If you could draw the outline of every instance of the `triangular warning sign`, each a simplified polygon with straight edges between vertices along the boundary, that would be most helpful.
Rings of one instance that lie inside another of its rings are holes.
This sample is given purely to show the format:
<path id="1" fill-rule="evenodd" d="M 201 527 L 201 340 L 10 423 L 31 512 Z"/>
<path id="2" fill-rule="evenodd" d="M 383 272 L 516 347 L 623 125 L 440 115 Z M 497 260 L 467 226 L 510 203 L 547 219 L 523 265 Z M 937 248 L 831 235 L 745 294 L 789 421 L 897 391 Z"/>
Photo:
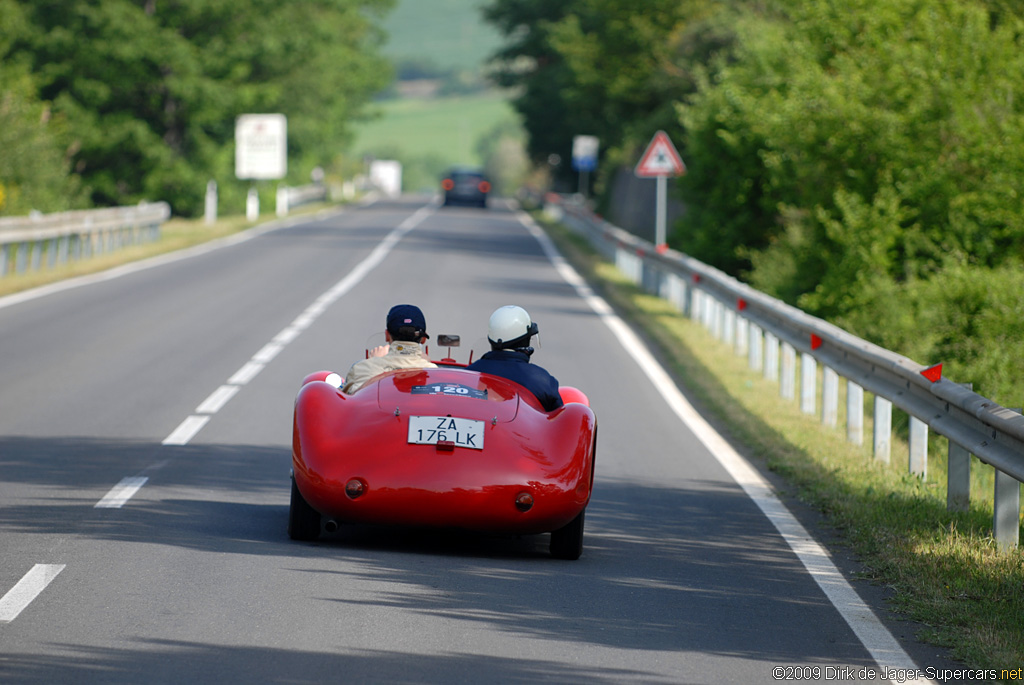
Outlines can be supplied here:
<path id="1" fill-rule="evenodd" d="M 652 139 L 634 170 L 636 176 L 644 178 L 648 177 L 671 176 L 685 175 L 686 168 L 680 156 L 665 131 L 658 131 Z"/>

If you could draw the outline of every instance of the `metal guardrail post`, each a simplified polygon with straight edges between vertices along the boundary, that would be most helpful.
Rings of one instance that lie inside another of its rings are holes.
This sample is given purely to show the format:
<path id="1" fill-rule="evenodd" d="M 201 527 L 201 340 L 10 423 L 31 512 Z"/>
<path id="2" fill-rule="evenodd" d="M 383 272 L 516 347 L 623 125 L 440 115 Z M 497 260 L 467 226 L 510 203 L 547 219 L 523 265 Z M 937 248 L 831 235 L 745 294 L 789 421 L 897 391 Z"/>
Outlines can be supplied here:
<path id="1" fill-rule="evenodd" d="M 800 408 L 802 413 L 807 414 L 814 414 L 816 411 L 817 379 L 817 362 L 811 354 L 805 352 L 801 354 L 800 375 Z"/>
<path id="2" fill-rule="evenodd" d="M 735 341 L 734 350 L 736 355 L 741 357 L 747 354 L 749 342 L 749 323 L 747 319 L 741 316 L 734 314 L 735 322 Z"/>
<path id="3" fill-rule="evenodd" d="M 789 342 L 784 341 L 780 344 L 782 352 L 781 357 L 780 397 L 789 400 L 795 399 L 796 377 L 796 350 Z"/>
<path id="4" fill-rule="evenodd" d="M 892 409 L 891 401 L 876 395 L 874 401 L 873 444 L 873 454 L 875 459 L 889 464 L 891 457 Z"/>
<path id="5" fill-rule="evenodd" d="M 994 536 L 999 547 L 1004 550 L 1018 546 L 1019 542 L 1020 520 L 1020 495 L 1021 483 L 1011 476 L 1002 472 L 997 469 L 995 473 L 993 530 Z"/>
<path id="6" fill-rule="evenodd" d="M 749 322 L 748 328 L 749 332 L 748 357 L 748 365 L 751 370 L 755 372 L 759 372 L 763 371 L 764 361 L 763 343 L 764 335 L 762 329 L 752 322 Z"/>
<path id="7" fill-rule="evenodd" d="M 963 512 L 969 510 L 970 496 L 970 486 L 971 456 L 967 449 L 950 440 L 948 444 L 947 469 L 947 510 Z"/>
<path id="8" fill-rule="evenodd" d="M 765 350 L 764 378 L 770 381 L 778 382 L 780 374 L 779 367 L 779 338 L 770 332 L 765 332 Z"/>
<path id="9" fill-rule="evenodd" d="M 947 511 L 968 511 L 970 502 L 970 489 L 971 455 L 967 449 L 953 441 L 949 439 L 948 444 L 947 467 Z M 973 384 L 968 383 L 960 385 L 968 390 L 973 390 Z"/>
<path id="10" fill-rule="evenodd" d="M 927 476 L 928 425 L 916 417 L 910 415 L 909 428 L 909 450 L 908 469 L 910 473 L 919 476 L 923 481 Z"/>
<path id="11" fill-rule="evenodd" d="M 839 382 L 839 376 L 831 367 L 825 366 L 823 371 L 822 392 L 822 424 L 833 429 L 838 426 Z"/>
<path id="12" fill-rule="evenodd" d="M 1000 549 L 1005 550 L 1019 546 L 1020 531 L 1020 497 L 1021 483 L 1012 476 L 996 469 L 995 473 L 994 494 L 993 535 Z M 1010 411 L 1020 414 L 1022 408 L 1012 408 Z"/>
<path id="13" fill-rule="evenodd" d="M 721 316 L 722 340 L 728 348 L 735 348 L 736 340 L 736 316 L 732 309 L 721 303 L 719 305 Z"/>
<path id="14" fill-rule="evenodd" d="M 846 384 L 847 390 L 847 441 L 859 446 L 863 444 L 864 412 L 864 390 L 860 385 L 848 379 Z"/>

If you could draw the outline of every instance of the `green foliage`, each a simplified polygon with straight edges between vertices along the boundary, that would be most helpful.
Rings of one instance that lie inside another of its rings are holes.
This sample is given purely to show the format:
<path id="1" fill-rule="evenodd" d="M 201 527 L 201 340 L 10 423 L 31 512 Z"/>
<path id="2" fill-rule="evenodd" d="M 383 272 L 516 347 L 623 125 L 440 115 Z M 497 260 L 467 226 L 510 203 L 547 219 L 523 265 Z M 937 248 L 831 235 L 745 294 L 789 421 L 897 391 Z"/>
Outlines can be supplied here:
<path id="1" fill-rule="evenodd" d="M 862 2 L 793 2 L 788 16 L 778 19 L 746 16 L 738 25 L 739 44 L 729 63 L 719 62 L 701 83 L 700 93 L 681 109 L 688 136 L 699 144 L 687 146 L 693 175 L 682 183 L 688 200 L 699 208 L 681 229 L 679 240 L 708 248 L 709 254 L 694 253 L 735 272 L 743 266 L 741 258 L 770 251 L 789 253 L 780 261 L 795 260 L 804 283 L 785 285 L 791 295 L 819 292 L 798 301 L 813 311 L 830 316 L 843 310 L 835 307 L 857 283 L 825 282 L 837 263 L 866 242 L 858 231 L 886 233 L 885 248 L 872 258 L 881 273 L 897 280 L 936 272 L 950 259 L 989 266 L 1022 247 L 1020 231 L 1011 230 L 1024 211 L 1021 194 L 1014 184 L 1022 172 L 1024 140 L 1018 91 L 1024 75 L 1024 57 L 1017 33 L 1003 26 L 991 27 L 988 14 L 979 4 L 942 0 L 910 3 Z M 868 220 L 859 207 L 874 207 L 875 220 Z M 804 238 L 811 249 L 803 249 L 793 236 Z M 726 241 L 721 241 L 721 222 L 727 226 Z"/>
<path id="2" fill-rule="evenodd" d="M 1019 8 L 1003 2 L 838 0 L 786 0 L 771 14 L 739 13 L 734 48 L 699 72 L 698 92 L 680 107 L 689 173 L 679 184 L 690 210 L 672 238 L 682 250 L 751 281 L 755 286 L 917 360 L 947 363 L 947 376 L 975 383 L 997 401 L 1021 402 L 1012 382 L 1024 372 L 1024 332 L 1012 317 L 1021 305 L 1004 283 L 1017 282 L 1024 243 L 1024 198 L 1019 181 L 1024 175 L 1024 36 Z"/>
<path id="3" fill-rule="evenodd" d="M 494 56 L 495 76 L 500 84 L 520 89 L 515 102 L 528 134 L 528 149 L 532 160 L 543 165 L 552 161 L 563 186 L 574 186 L 576 175 L 570 164 L 573 137 L 582 134 L 598 137 L 602 160 L 618 161 L 635 157 L 657 129 L 665 129 L 678 141 L 681 132 L 674 108 L 679 97 L 694 88 L 695 76 L 692 66 L 730 42 L 721 24 L 703 24 L 721 3 L 704 0 L 647 0 L 641 4 L 627 0 L 569 0 L 557 3 L 528 0 L 495 0 L 485 8 L 485 17 L 499 28 L 509 43 Z M 599 164 L 598 186 L 603 185 L 617 163 Z"/>
<path id="4" fill-rule="evenodd" d="M 492 128 L 484 132 L 477 141 L 477 156 L 484 161 L 484 169 L 491 181 L 495 195 L 514 196 L 517 190 L 522 187 L 530 171 L 530 163 L 525 151 L 524 138 L 521 126 L 515 118 L 511 116 L 497 122 Z"/>
<path id="5" fill-rule="evenodd" d="M 667 129 L 686 161 L 689 173 L 675 184 L 687 210 L 669 240 L 675 247 L 860 335 L 919 360 L 946 363 L 950 377 L 973 382 L 995 399 L 1020 404 L 1012 383 L 1024 373 L 1024 332 L 1013 318 L 1019 299 L 997 282 L 1016 283 L 1024 249 L 1024 9 L 1012 0 L 769 0 L 761 2 L 574 0 L 558 3 L 506 0 L 492 3 L 485 11 L 509 41 L 498 55 L 502 82 L 522 88 L 516 107 L 522 113 L 532 159 L 543 162 L 552 151 L 566 158 L 573 134 L 594 133 L 601 139 L 604 165 L 596 189 L 605 191 L 608 168 L 632 165 L 655 128 Z"/>
<path id="6" fill-rule="evenodd" d="M 129 204 L 144 198 L 168 200 L 178 214 L 200 212 L 206 181 L 213 177 L 228 194 L 243 192 L 233 178 L 234 121 L 240 113 L 281 112 L 289 117 L 290 178 L 306 183 L 312 166 L 326 166 L 350 136 L 348 125 L 373 93 L 388 82 L 389 68 L 376 53 L 382 36 L 372 20 L 392 5 L 392 0 L 297 0 L 288 4 L 266 0 L 182 0 L 178 2 L 118 0 L 35 0 L 28 2 L 9 1 L 23 19 L 23 28 L 8 45 L 9 56 L 30 71 L 43 101 L 51 102 L 55 113 L 64 118 L 74 142 L 73 169 L 84 178 L 96 204 Z"/>
<path id="7" fill-rule="evenodd" d="M 430 72 L 445 74 L 456 72 L 480 72 L 485 60 L 493 50 L 498 38 L 497 30 L 482 21 L 481 8 L 486 0 L 405 0 L 399 3 L 382 24 L 388 38 L 382 47 L 384 54 L 411 71 L 414 63 L 428 63 Z M 405 77 L 416 77 L 408 72 Z"/>
<path id="8" fill-rule="evenodd" d="M 851 309 L 835 320 L 838 324 L 925 363 L 944 362 L 943 375 L 957 381 L 973 383 L 974 390 L 1004 406 L 1024 407 L 1024 391 L 1021 387 L 1021 350 L 1024 343 L 1024 265 L 1017 259 L 995 267 L 953 265 L 927 279 L 914 278 L 902 283 L 882 279 L 863 289 L 864 306 Z"/>
<path id="9" fill-rule="evenodd" d="M 12 0 L 0 0 L 0 152 L 0 215 L 24 215 L 33 210 L 50 212 L 75 208 L 83 202 L 79 179 L 70 173 L 66 153 L 68 143 L 66 123 L 62 117 L 54 115 L 50 106 L 39 100 L 35 83 L 26 67 L 10 55 L 12 45 L 29 30 L 29 25 L 20 7 Z"/>

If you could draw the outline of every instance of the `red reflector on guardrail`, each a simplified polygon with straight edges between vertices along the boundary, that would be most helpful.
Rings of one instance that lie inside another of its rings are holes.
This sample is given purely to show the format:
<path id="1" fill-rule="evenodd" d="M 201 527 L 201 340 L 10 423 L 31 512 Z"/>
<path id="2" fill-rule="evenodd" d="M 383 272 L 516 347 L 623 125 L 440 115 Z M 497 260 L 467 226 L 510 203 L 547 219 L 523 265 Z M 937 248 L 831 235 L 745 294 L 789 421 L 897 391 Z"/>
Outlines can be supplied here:
<path id="1" fill-rule="evenodd" d="M 932 383 L 938 382 L 942 376 L 942 362 L 922 370 L 920 373 Z"/>

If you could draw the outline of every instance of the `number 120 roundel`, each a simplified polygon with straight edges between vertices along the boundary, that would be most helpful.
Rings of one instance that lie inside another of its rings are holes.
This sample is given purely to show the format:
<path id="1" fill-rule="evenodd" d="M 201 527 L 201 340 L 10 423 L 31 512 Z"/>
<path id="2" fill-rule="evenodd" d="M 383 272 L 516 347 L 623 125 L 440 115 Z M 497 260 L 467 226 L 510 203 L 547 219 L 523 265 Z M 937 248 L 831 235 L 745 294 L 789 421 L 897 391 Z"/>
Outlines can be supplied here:
<path id="1" fill-rule="evenodd" d="M 577 559 L 582 554 L 584 515 L 593 487 L 597 421 L 585 395 L 575 388 L 562 387 L 564 406 L 547 413 L 527 389 L 503 378 L 473 371 L 444 358 L 436 369 L 393 371 L 374 378 L 353 395 L 342 394 L 338 375 L 323 370 L 306 377 L 295 401 L 289 535 L 296 540 L 313 540 L 350 522 L 403 526 L 428 526 L 520 535 L 550 534 L 550 554 L 557 559 Z"/>

